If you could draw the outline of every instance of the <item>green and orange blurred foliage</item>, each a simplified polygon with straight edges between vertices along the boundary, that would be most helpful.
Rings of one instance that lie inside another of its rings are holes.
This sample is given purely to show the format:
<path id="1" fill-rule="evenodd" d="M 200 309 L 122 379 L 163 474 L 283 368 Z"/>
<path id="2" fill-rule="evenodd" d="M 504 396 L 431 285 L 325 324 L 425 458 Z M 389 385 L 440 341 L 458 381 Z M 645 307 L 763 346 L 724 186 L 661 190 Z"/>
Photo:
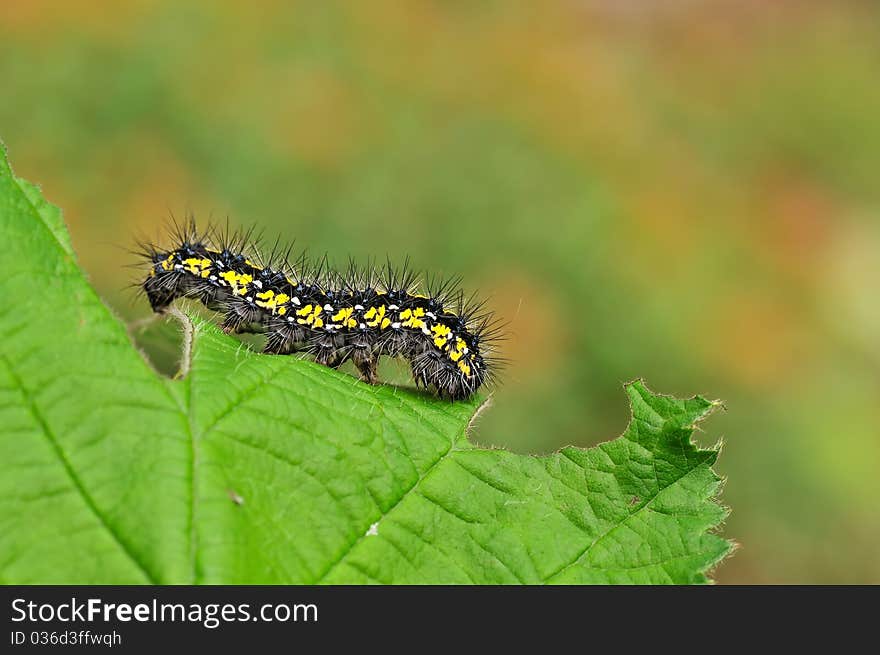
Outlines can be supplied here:
<path id="1" fill-rule="evenodd" d="M 642 376 L 659 392 L 724 398 L 728 410 L 709 421 L 704 442 L 726 438 L 718 469 L 729 478 L 723 499 L 734 509 L 725 529 L 742 547 L 716 574 L 724 583 L 880 582 L 880 475 L 880 184 L 880 6 L 866 2 L 573 0 L 543 3 L 487 1 L 329 3 L 57 2 L 5 0 L 0 4 L 0 130 L 18 174 L 41 184 L 47 197 L 63 208 L 82 264 L 110 306 L 129 321 L 149 312 L 127 289 L 133 234 L 159 235 L 169 210 L 262 227 L 337 260 L 410 256 L 423 269 L 461 275 L 510 321 L 506 380 L 477 426 L 477 441 L 542 453 L 565 444 L 590 445 L 620 433 L 628 417 L 621 382 Z"/>

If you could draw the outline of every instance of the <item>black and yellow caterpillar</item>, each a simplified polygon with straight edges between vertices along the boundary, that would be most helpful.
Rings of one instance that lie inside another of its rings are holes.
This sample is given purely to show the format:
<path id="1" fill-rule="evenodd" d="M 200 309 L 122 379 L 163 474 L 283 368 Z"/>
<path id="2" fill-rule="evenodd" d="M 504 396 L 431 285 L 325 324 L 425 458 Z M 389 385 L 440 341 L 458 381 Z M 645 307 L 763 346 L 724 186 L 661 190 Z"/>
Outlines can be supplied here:
<path id="1" fill-rule="evenodd" d="M 155 312 L 164 312 L 174 300 L 184 297 L 198 299 L 209 309 L 223 313 L 223 329 L 228 332 L 258 332 L 266 334 L 264 352 L 272 354 L 311 353 L 317 362 L 334 368 L 351 359 L 366 382 L 377 383 L 377 359 L 383 355 L 404 357 L 410 364 L 415 384 L 451 399 L 466 399 L 495 374 L 498 360 L 493 354 L 500 332 L 496 320 L 471 298 L 467 301 L 454 282 L 428 284 L 422 292 L 408 265 L 397 271 L 390 265 L 380 269 L 370 266 L 360 270 L 351 264 L 345 276 L 326 271 L 325 263 L 310 262 L 303 256 L 292 266 L 288 261 L 289 253 L 262 261 L 254 254 L 246 253 L 250 239 L 249 234 L 219 235 L 214 228 L 198 234 L 193 220 L 172 230 L 174 243 L 167 249 L 143 243 L 139 254 L 149 262 L 149 271 L 141 286 Z"/>

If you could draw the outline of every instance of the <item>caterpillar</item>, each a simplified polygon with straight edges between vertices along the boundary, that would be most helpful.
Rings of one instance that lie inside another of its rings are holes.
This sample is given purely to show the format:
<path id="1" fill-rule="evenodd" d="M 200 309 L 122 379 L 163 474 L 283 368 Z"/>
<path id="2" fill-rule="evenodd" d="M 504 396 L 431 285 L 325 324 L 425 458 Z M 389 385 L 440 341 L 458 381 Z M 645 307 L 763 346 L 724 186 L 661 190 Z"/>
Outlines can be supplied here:
<path id="1" fill-rule="evenodd" d="M 177 298 L 194 298 L 210 310 L 222 313 L 222 329 L 228 333 L 264 333 L 263 353 L 280 355 L 300 353 L 312 354 L 316 362 L 335 369 L 350 359 L 365 382 L 378 384 L 377 365 L 380 356 L 401 357 L 408 361 L 415 385 L 452 400 L 466 399 L 485 383 L 494 379 L 500 360 L 494 353 L 502 332 L 498 321 L 472 296 L 466 298 L 456 279 L 428 279 L 423 285 L 406 262 L 399 270 L 389 263 L 382 268 L 370 264 L 359 269 L 352 261 L 343 275 L 328 269 L 326 257 L 314 261 L 303 255 L 290 263 L 291 248 L 279 249 L 277 240 L 268 258 L 257 255 L 259 239 L 253 237 L 253 231 L 230 233 L 228 227 L 222 232 L 215 226 L 199 233 L 192 218 L 181 224 L 173 223 L 167 248 L 141 241 L 137 253 L 149 269 L 139 286 L 155 313 L 164 313 Z"/>

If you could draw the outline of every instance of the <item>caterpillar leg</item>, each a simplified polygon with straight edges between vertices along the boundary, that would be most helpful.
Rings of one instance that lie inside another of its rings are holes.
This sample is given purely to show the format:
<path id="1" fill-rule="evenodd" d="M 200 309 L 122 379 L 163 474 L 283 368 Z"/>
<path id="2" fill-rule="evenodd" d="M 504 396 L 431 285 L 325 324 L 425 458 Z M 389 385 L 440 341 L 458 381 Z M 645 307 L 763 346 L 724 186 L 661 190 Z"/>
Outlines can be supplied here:
<path id="1" fill-rule="evenodd" d="M 223 331 L 228 334 L 256 333 L 260 333 L 264 331 L 264 327 L 260 322 L 260 316 L 257 311 L 248 307 L 241 308 L 235 307 L 228 310 L 224 318 L 222 325 Z"/>
<path id="2" fill-rule="evenodd" d="M 377 358 L 368 352 L 364 353 L 356 352 L 352 358 L 359 372 L 362 380 L 370 384 L 378 384 L 379 380 L 377 370 Z"/>
<path id="3" fill-rule="evenodd" d="M 316 362 L 332 368 L 337 368 L 347 359 L 350 352 L 344 347 L 344 336 L 339 334 L 327 333 L 319 333 L 311 338 L 309 342 L 309 351 L 314 354 Z"/>
<path id="4" fill-rule="evenodd" d="M 315 362 L 335 369 L 339 367 L 345 359 L 343 355 L 331 349 L 321 349 L 316 353 Z"/>
<path id="5" fill-rule="evenodd" d="M 224 333 L 229 334 L 233 334 L 239 332 L 244 320 L 237 312 L 230 312 L 225 315 L 221 326 Z"/>

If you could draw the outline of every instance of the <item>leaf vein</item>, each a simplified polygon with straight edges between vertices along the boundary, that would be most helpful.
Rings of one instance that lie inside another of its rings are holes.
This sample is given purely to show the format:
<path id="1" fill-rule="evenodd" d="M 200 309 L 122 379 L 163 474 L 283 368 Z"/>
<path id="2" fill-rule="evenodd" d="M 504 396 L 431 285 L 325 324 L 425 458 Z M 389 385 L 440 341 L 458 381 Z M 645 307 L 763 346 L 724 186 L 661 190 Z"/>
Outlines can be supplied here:
<path id="1" fill-rule="evenodd" d="M 0 352 L 5 365 L 17 388 L 21 391 L 24 401 L 32 416 L 49 443 L 81 499 L 127 557 L 151 584 L 158 584 L 157 579 L 137 556 L 121 535 L 98 508 L 94 500 L 87 491 L 54 433 L 48 423 L 7 356 Z"/>

